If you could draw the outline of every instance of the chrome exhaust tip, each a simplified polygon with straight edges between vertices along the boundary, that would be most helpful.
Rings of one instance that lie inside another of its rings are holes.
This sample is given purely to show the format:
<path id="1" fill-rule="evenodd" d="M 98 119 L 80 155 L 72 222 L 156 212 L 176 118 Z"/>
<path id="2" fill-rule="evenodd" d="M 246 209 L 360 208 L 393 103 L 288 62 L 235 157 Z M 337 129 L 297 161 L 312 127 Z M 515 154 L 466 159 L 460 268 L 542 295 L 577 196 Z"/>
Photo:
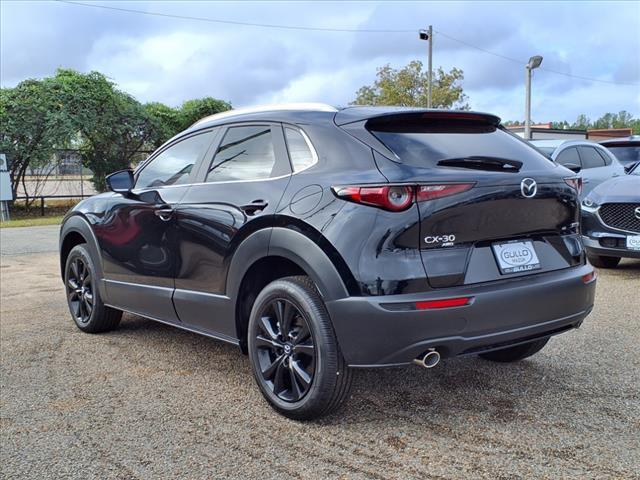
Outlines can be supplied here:
<path id="1" fill-rule="evenodd" d="M 427 369 L 435 367 L 439 362 L 441 357 L 439 352 L 434 349 L 430 349 L 422 358 L 417 358 L 413 360 L 414 363 Z"/>

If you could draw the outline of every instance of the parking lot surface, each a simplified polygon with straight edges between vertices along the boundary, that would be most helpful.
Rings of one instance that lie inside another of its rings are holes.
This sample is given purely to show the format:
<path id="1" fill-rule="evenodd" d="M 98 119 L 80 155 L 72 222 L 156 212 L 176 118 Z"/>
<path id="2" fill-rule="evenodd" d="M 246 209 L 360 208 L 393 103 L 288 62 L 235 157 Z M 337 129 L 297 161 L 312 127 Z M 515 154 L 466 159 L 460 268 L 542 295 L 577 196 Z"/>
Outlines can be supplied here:
<path id="1" fill-rule="evenodd" d="M 249 362 L 235 347 L 126 314 L 118 331 L 97 335 L 81 334 L 68 315 L 56 253 L 21 254 L 8 247 L 3 234 L 1 248 L 15 254 L 1 256 L 0 309 L 0 425 L 1 431 L 0 474 L 1 478 L 246 478 L 340 478 L 359 479 L 460 478 L 640 478 L 640 261 L 624 261 L 617 270 L 600 271 L 596 307 L 581 329 L 554 338 L 541 353 L 518 364 L 494 364 L 474 357 L 445 360 L 431 371 L 413 367 L 356 372 L 352 396 L 342 410 L 318 422 L 298 423 L 279 416 L 267 406 L 251 378 Z"/>

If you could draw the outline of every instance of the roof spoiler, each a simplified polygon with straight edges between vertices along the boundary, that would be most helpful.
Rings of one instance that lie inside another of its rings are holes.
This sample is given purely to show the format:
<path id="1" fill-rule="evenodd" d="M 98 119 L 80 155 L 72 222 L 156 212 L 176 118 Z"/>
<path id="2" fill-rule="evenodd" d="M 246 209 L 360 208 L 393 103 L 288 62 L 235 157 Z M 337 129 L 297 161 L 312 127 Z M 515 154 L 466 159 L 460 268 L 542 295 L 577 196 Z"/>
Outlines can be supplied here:
<path id="1" fill-rule="evenodd" d="M 414 108 L 393 107 L 389 108 L 373 107 L 355 107 L 341 110 L 335 115 L 335 123 L 339 126 L 345 125 L 351 123 L 374 119 L 395 120 L 410 119 L 414 121 L 418 118 L 422 118 L 432 120 L 448 120 L 475 121 L 489 124 L 497 127 L 501 121 L 499 117 L 491 114 L 479 112 L 450 110 L 433 110 Z"/>

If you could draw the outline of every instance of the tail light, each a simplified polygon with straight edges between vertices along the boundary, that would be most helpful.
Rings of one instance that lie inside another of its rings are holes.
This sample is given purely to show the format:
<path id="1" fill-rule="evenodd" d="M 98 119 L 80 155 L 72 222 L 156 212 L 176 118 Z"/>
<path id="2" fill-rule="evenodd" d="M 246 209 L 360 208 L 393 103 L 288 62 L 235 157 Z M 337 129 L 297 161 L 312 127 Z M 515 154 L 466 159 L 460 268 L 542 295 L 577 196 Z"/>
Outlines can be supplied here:
<path id="1" fill-rule="evenodd" d="M 358 186 L 331 187 L 334 193 L 339 198 L 357 203 L 368 205 L 396 212 L 408 209 L 413 204 L 414 199 L 419 202 L 441 198 L 466 191 L 473 187 L 474 183 L 465 183 L 463 184 L 413 185 Z"/>
<path id="2" fill-rule="evenodd" d="M 582 189 L 582 178 L 580 177 L 570 177 L 564 179 L 565 183 L 576 190 L 579 196 L 580 193 L 581 195 Z"/>
<path id="3" fill-rule="evenodd" d="M 597 270 L 594 269 L 594 270 L 582 276 L 582 280 L 584 284 L 588 284 L 596 280 L 597 276 Z"/>

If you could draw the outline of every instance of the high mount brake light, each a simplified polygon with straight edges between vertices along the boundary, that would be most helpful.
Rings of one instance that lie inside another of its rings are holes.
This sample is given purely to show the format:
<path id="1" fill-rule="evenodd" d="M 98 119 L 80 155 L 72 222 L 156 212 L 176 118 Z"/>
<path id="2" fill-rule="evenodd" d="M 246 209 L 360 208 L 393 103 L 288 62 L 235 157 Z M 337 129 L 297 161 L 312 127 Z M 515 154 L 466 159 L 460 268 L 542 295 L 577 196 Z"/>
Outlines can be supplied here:
<path id="1" fill-rule="evenodd" d="M 579 195 L 582 191 L 583 181 L 581 177 L 571 177 L 567 178 L 564 178 L 565 183 L 576 190 Z"/>
<path id="2" fill-rule="evenodd" d="M 417 202 L 432 200 L 452 195 L 466 191 L 473 187 L 474 183 L 465 183 L 461 184 L 415 185 L 358 186 L 332 187 L 332 189 L 336 196 L 343 199 L 357 203 L 373 206 L 390 211 L 398 212 L 408 209 L 413 203 L 415 199 Z"/>

